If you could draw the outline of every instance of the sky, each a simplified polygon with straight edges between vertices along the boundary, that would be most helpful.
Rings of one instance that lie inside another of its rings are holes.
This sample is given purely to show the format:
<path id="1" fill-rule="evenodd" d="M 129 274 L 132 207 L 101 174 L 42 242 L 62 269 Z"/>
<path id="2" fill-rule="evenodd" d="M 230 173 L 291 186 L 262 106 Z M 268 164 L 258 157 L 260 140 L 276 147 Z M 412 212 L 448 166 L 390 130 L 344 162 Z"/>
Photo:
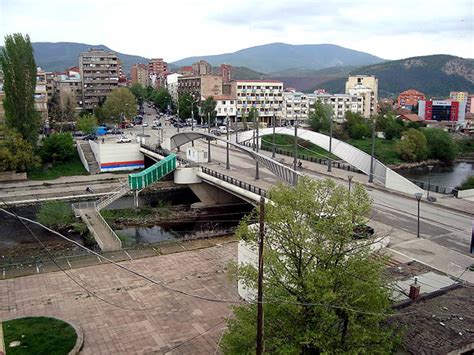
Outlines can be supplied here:
<path id="1" fill-rule="evenodd" d="M 380 0 L 259 0 L 93 0 L 0 0 L 0 44 L 7 33 L 28 33 L 33 42 L 78 42 L 94 45 L 103 44 L 118 52 L 149 57 L 161 57 L 170 62 L 189 56 L 194 56 L 226 53 L 258 45 L 276 42 L 295 44 L 312 44 L 329 43 L 369 53 L 385 59 L 397 59 L 420 55 L 449 54 L 474 59 L 474 0 L 400 0 L 396 1 Z"/>

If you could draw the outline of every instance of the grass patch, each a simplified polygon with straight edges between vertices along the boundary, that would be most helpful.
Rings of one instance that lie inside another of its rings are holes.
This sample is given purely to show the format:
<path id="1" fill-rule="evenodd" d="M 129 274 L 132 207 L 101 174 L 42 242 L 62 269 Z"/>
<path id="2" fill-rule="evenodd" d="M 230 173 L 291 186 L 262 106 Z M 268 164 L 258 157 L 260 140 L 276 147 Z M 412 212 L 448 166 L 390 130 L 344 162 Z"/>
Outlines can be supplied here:
<path id="1" fill-rule="evenodd" d="M 57 319 L 45 317 L 28 317 L 2 322 L 6 349 L 8 355 L 28 355 L 32 354 L 39 355 L 45 354 L 46 355 L 53 354 L 57 355 L 68 354 L 72 349 L 76 343 L 77 335 L 74 329 L 69 324 Z M 14 341 L 21 341 L 21 346 L 10 348 L 9 344 Z"/>
<path id="2" fill-rule="evenodd" d="M 301 155 L 312 156 L 310 157 L 325 159 L 329 156 L 334 160 L 339 158 L 320 147 L 306 140 L 298 138 L 298 154 Z M 289 135 L 275 134 L 275 143 L 278 153 L 278 149 L 284 152 L 287 152 L 293 154 L 294 152 L 294 137 Z M 273 142 L 273 135 L 266 135 L 261 138 L 262 140 L 262 149 L 270 151 L 272 150 Z"/>
<path id="3" fill-rule="evenodd" d="M 463 181 L 463 183 L 458 186 L 457 189 L 460 190 L 474 189 L 474 176 L 469 176 L 468 178 Z"/>
<path id="4" fill-rule="evenodd" d="M 76 152 L 74 156 L 69 160 L 65 162 L 59 162 L 55 164 L 50 168 L 43 166 L 29 170 L 27 174 L 29 179 L 34 180 L 46 180 L 55 179 L 64 176 L 87 175 L 88 173 L 81 162 L 77 152 Z"/>
<path id="5" fill-rule="evenodd" d="M 380 162 L 387 164 L 399 164 L 404 162 L 396 151 L 395 147 L 398 141 L 397 139 L 389 140 L 384 139 L 380 138 L 376 138 L 375 145 L 375 156 Z M 356 147 L 367 153 L 371 155 L 372 143 L 372 139 L 361 139 L 359 140 L 351 139 L 346 142 Z"/>

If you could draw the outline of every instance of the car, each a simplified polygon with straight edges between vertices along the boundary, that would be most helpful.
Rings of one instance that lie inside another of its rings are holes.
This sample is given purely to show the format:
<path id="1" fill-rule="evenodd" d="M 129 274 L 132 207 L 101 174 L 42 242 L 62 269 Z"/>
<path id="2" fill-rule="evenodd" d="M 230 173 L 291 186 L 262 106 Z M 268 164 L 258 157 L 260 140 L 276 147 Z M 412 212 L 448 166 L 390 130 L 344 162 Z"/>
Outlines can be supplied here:
<path id="1" fill-rule="evenodd" d="M 210 133 L 216 136 L 220 136 L 221 134 L 221 133 L 218 129 L 214 129 L 210 131 Z"/>
<path id="2" fill-rule="evenodd" d="M 85 136 L 81 139 L 84 140 L 97 140 L 97 135 L 95 134 L 89 134 Z"/>
<path id="3" fill-rule="evenodd" d="M 183 128 L 184 126 L 184 124 L 179 122 L 177 122 L 172 125 L 176 128 L 180 127 L 178 128 Z"/>
<path id="4" fill-rule="evenodd" d="M 142 124 L 143 127 L 148 127 L 148 123 L 144 122 Z"/>
<path id="5" fill-rule="evenodd" d="M 154 125 L 150 128 L 153 130 L 157 130 L 161 129 L 160 125 L 156 126 L 158 125 Z"/>
<path id="6" fill-rule="evenodd" d="M 86 135 L 81 131 L 76 131 L 74 132 L 73 133 L 73 137 L 82 137 Z"/>
<path id="7" fill-rule="evenodd" d="M 108 131 L 108 134 L 116 135 L 121 134 L 119 135 L 123 135 L 123 131 L 117 128 L 112 128 L 112 129 Z"/>
<path id="8" fill-rule="evenodd" d="M 116 142 L 119 143 L 130 143 L 131 141 L 131 139 L 127 137 L 123 136 L 122 136 L 118 138 Z"/>

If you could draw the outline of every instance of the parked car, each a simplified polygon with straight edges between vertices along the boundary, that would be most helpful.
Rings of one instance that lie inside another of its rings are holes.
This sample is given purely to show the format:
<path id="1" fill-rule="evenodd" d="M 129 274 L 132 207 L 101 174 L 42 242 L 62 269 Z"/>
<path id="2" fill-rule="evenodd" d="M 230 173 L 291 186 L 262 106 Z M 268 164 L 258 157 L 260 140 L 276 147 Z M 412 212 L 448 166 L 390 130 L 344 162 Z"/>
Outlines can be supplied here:
<path id="1" fill-rule="evenodd" d="M 76 131 L 74 132 L 73 133 L 73 137 L 82 137 L 86 135 L 81 131 Z"/>
<path id="2" fill-rule="evenodd" d="M 127 137 L 123 136 L 122 136 L 118 138 L 116 142 L 119 143 L 130 143 L 131 141 L 131 139 Z"/>
<path id="3" fill-rule="evenodd" d="M 210 131 L 210 133 L 216 136 L 220 136 L 221 134 L 221 133 L 218 129 L 214 129 Z"/>
<path id="4" fill-rule="evenodd" d="M 123 135 L 123 131 L 117 128 L 113 128 L 107 132 L 109 133 L 107 134 L 117 135 L 115 134 L 119 135 L 117 134 Z"/>
<path id="5" fill-rule="evenodd" d="M 97 135 L 95 134 L 89 134 L 85 136 L 81 139 L 84 140 L 97 140 Z"/>
<path id="6" fill-rule="evenodd" d="M 176 128 L 180 127 L 178 128 L 183 128 L 184 126 L 184 124 L 179 122 L 177 122 L 172 125 Z"/>
<path id="7" fill-rule="evenodd" d="M 148 127 L 148 123 L 147 122 L 143 122 L 142 125 L 144 127 Z"/>
<path id="8" fill-rule="evenodd" d="M 160 126 L 162 125 L 157 126 L 159 125 L 154 125 L 150 128 L 153 130 L 158 130 L 162 128 Z"/>

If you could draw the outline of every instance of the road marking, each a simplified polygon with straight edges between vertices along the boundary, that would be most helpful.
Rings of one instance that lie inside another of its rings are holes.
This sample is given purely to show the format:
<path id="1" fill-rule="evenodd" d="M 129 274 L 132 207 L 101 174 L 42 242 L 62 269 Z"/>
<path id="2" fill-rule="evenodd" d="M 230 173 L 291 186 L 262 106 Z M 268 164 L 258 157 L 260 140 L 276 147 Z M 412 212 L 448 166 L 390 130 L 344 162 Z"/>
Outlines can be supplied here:
<path id="1" fill-rule="evenodd" d="M 125 254 L 129 257 L 130 260 L 134 260 L 133 259 L 130 255 L 126 250 L 123 250 Z"/>
<path id="2" fill-rule="evenodd" d="M 71 264 L 67 258 L 66 259 L 68 266 L 69 264 L 70 269 L 72 269 L 72 268 Z"/>
<path id="3" fill-rule="evenodd" d="M 97 258 L 98 259 L 101 264 L 102 262 L 102 261 L 100 257 L 98 255 Z"/>

